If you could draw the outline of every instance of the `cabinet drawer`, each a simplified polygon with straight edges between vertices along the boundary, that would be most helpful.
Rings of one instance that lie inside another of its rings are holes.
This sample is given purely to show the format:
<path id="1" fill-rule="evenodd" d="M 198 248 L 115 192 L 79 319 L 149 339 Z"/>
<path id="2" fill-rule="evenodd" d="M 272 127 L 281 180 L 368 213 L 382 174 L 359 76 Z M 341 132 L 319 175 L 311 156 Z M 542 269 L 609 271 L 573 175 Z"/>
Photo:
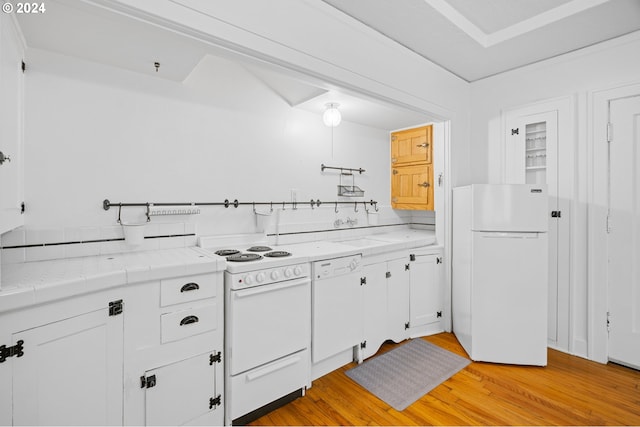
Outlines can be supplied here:
<path id="1" fill-rule="evenodd" d="M 215 301 L 211 303 L 197 307 L 177 311 L 161 315 L 161 342 L 165 343 L 178 340 L 205 332 L 217 329 L 218 309 L 218 305 Z"/>
<path id="2" fill-rule="evenodd" d="M 231 405 L 231 419 L 236 419 L 258 408 L 292 392 L 307 386 L 309 379 L 309 354 L 307 349 L 288 356 L 235 376 L 231 377 L 232 394 Z"/>
<path id="3" fill-rule="evenodd" d="M 221 273 L 213 274 L 198 275 L 168 279 L 161 280 L 161 287 L 160 304 L 162 307 L 170 305 L 192 301 L 216 296 L 216 290 L 218 282 L 221 278 Z"/>

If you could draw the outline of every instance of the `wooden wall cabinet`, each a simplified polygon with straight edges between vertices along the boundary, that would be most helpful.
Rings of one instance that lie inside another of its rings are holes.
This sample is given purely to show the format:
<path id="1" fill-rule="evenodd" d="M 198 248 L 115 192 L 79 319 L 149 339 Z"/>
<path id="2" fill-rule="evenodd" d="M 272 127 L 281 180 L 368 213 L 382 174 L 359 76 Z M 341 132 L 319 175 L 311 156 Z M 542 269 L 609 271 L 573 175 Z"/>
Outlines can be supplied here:
<path id="1" fill-rule="evenodd" d="M 428 126 L 395 132 L 391 132 L 391 206 L 395 209 L 424 210 L 434 210 L 433 154 L 433 126 Z"/>

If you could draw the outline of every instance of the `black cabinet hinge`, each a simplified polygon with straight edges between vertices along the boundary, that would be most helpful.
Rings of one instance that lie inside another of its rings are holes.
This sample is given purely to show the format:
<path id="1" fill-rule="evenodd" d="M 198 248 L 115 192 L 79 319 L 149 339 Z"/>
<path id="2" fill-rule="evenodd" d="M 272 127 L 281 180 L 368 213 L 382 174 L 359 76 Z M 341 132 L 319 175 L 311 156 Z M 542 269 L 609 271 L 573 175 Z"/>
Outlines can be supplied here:
<path id="1" fill-rule="evenodd" d="M 410 264 L 405 264 L 405 271 L 409 271 L 410 269 Z"/>
<path id="2" fill-rule="evenodd" d="M 360 277 L 360 284 L 361 286 L 366 284 L 367 282 L 367 281 L 366 277 L 362 277 L 361 279 Z"/>
<path id="3" fill-rule="evenodd" d="M 109 316 L 115 316 L 121 314 L 123 311 L 123 301 L 122 299 L 110 302 L 109 303 Z"/>
<path id="4" fill-rule="evenodd" d="M 551 217 L 556 218 L 560 218 L 561 216 L 561 211 L 551 211 Z"/>
<path id="5" fill-rule="evenodd" d="M 20 357 L 24 355 L 24 351 L 23 347 L 24 341 L 19 339 L 14 346 L 10 346 L 8 347 L 5 345 L 0 346 L 0 363 L 5 362 L 6 358 L 11 357 Z"/>
<path id="6" fill-rule="evenodd" d="M 410 254 L 410 261 L 415 261 L 416 259 L 416 255 L 414 254 Z"/>
<path id="7" fill-rule="evenodd" d="M 442 311 L 438 311 L 437 314 L 437 318 L 441 318 L 442 316 Z"/>
<path id="8" fill-rule="evenodd" d="M 218 352 L 214 354 L 210 354 L 210 365 L 213 365 L 213 363 L 221 363 L 222 359 L 221 354 L 221 352 Z"/>
<path id="9" fill-rule="evenodd" d="M 22 59 L 21 64 L 21 69 L 23 73 L 26 71 L 26 64 Z"/>
<path id="10" fill-rule="evenodd" d="M 366 348 L 366 344 L 367 344 L 366 340 L 360 343 L 360 348 L 362 349 Z"/>
<path id="11" fill-rule="evenodd" d="M 437 257 L 436 259 L 436 263 L 439 264 L 440 264 L 444 261 L 442 261 L 442 257 Z"/>
<path id="12" fill-rule="evenodd" d="M 221 395 L 219 395 L 214 398 L 212 396 L 209 400 L 209 409 L 213 409 L 213 408 L 221 405 Z"/>
<path id="13" fill-rule="evenodd" d="M 404 326 L 405 326 L 405 330 L 409 329 L 410 327 L 410 322 L 406 322 Z"/>
<path id="14" fill-rule="evenodd" d="M 140 377 L 141 383 L 141 388 L 150 388 L 155 387 L 157 383 L 156 376 L 152 375 L 148 377 L 145 377 L 144 375 Z"/>
<path id="15" fill-rule="evenodd" d="M 21 206 L 20 204 L 21 210 L 21 214 L 24 214 L 26 209 L 25 202 L 21 202 Z"/>
<path id="16" fill-rule="evenodd" d="M 517 129 L 511 129 L 511 135 L 517 134 L 515 135 L 519 134 L 519 128 L 515 128 Z"/>
<path id="17" fill-rule="evenodd" d="M 392 276 L 391 272 L 389 271 L 388 270 L 385 274 L 386 279 L 387 278 L 391 278 Z"/>

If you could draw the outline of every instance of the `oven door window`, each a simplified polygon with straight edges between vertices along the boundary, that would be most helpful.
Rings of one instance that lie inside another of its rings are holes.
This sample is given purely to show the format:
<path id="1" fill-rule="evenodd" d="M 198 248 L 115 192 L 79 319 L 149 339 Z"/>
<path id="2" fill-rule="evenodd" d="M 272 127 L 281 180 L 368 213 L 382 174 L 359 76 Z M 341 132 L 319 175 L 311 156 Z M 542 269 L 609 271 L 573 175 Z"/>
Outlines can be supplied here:
<path id="1" fill-rule="evenodd" d="M 309 278 L 304 278 L 230 292 L 229 314 L 227 328 L 227 339 L 231 353 L 226 360 L 231 363 L 231 375 L 235 375 L 295 352 L 310 347 L 311 296 Z"/>

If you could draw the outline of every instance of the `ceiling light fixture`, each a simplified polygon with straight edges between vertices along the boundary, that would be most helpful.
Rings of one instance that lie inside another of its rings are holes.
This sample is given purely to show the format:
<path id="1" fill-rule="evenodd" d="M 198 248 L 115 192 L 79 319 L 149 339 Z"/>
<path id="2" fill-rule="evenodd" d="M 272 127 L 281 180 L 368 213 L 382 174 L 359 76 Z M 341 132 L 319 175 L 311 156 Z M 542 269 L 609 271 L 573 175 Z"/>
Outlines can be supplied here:
<path id="1" fill-rule="evenodd" d="M 326 103 L 326 109 L 323 115 L 323 120 L 325 125 L 330 127 L 334 127 L 338 126 L 341 121 L 341 114 L 338 109 L 339 105 L 338 103 Z"/>

